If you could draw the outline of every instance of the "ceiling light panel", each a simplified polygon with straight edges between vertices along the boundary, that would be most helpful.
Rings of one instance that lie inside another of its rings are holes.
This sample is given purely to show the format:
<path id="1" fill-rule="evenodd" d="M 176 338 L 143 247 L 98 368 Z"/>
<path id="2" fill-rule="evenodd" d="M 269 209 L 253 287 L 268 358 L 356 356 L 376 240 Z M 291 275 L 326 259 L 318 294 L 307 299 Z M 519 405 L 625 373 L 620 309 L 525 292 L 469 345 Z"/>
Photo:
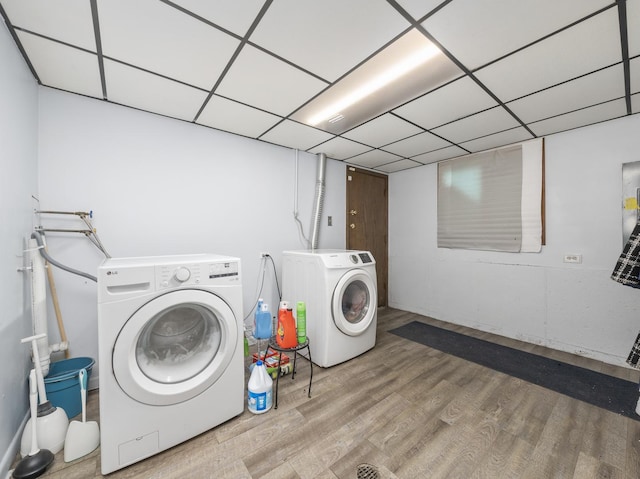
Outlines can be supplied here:
<path id="1" fill-rule="evenodd" d="M 90 1 L 64 0 L 49 1 L 35 0 L 2 0 L 2 5 L 12 25 L 76 46 L 95 52 L 96 48 Z"/>
<path id="2" fill-rule="evenodd" d="M 75 93 L 99 98 L 103 97 L 98 61 L 96 55 L 27 33 L 18 31 L 17 34 L 40 80 L 43 85 L 57 88 Z"/>
<path id="3" fill-rule="evenodd" d="M 608 10 L 577 25 L 476 72 L 476 77 L 505 102 L 599 69 L 621 61 L 621 53 L 617 9 Z"/>
<path id="4" fill-rule="evenodd" d="M 416 30 L 411 30 L 389 46 L 328 89 L 294 114 L 292 118 L 336 134 L 340 134 L 371 119 L 461 75 L 460 69 L 452 62 L 429 40 Z M 339 114 L 345 118 L 334 124 L 329 120 Z"/>
<path id="5" fill-rule="evenodd" d="M 325 83 L 280 60 L 247 44 L 236 59 L 216 91 L 221 95 L 265 110 L 283 116 L 287 116 L 302 103 L 326 87 Z"/>
<path id="6" fill-rule="evenodd" d="M 375 147 L 379 147 L 422 132 L 423 130 L 402 119 L 390 114 L 385 114 L 366 123 L 342 135 L 346 138 Z"/>
<path id="7" fill-rule="evenodd" d="M 468 68 L 472 70 L 525 46 L 538 39 L 570 24 L 610 4 L 610 0 L 582 0 L 578 2 L 571 2 L 552 0 L 493 0 L 489 2 L 473 0 L 457 0 L 448 4 L 425 21 L 422 25 L 459 60 Z"/>
<path id="8" fill-rule="evenodd" d="M 306 150 L 314 146 L 326 141 L 333 136 L 321 131 L 289 120 L 285 120 L 260 137 L 260 139 L 266 141 L 296 149 L 302 150 Z"/>
<path id="9" fill-rule="evenodd" d="M 507 104 L 510 109 L 524 122 L 536 121 L 603 102 L 623 97 L 625 93 L 624 86 L 624 73 L 622 65 L 617 65 L 612 67 L 596 72 L 525 97 Z"/>
<path id="10" fill-rule="evenodd" d="M 428 132 L 425 132 L 386 146 L 385 145 L 384 150 L 405 157 L 412 157 L 419 154 L 435 150 L 445 147 L 450 146 L 449 142 Z"/>
<path id="11" fill-rule="evenodd" d="M 453 143 L 459 144 L 462 142 L 477 138 L 519 126 L 519 124 L 503 107 L 496 107 L 491 109 L 457 121 L 448 124 L 432 130 L 436 134 L 448 140 Z"/>
<path id="12" fill-rule="evenodd" d="M 240 36 L 244 36 L 257 16 L 264 3 L 264 0 L 220 1 L 182 0 L 172 0 L 172 2 L 207 20 Z"/>
<path id="13" fill-rule="evenodd" d="M 107 93 L 110 101 L 183 120 L 192 121 L 207 97 L 207 93 L 180 83 L 124 65 L 106 59 L 104 63 L 107 88 Z"/>
<path id="14" fill-rule="evenodd" d="M 206 106 L 198 118 L 197 123 L 230 132 L 253 138 L 256 138 L 280 121 L 281 117 L 214 95 L 208 102 Z"/>
<path id="15" fill-rule="evenodd" d="M 335 137 L 315 147 L 309 151 L 314 154 L 325 153 L 328 157 L 339 160 L 343 160 L 363 153 L 372 149 L 371 147 L 340 137 Z"/>
<path id="16" fill-rule="evenodd" d="M 329 0 L 317 1 L 279 0 L 272 3 L 251 37 L 251 41 L 317 75 L 331 83 L 381 48 L 409 26 L 408 22 L 384 0 Z"/>
<path id="17" fill-rule="evenodd" d="M 217 80 L 239 44 L 238 40 L 162 2 L 151 0 L 98 0 L 98 13 L 100 21 L 102 45 L 104 55 L 204 89 L 211 89 Z"/>
<path id="18" fill-rule="evenodd" d="M 527 126 L 538 136 L 543 136 L 580 127 L 620 117 L 626 114 L 626 100 L 620 99 L 558 116 L 538 122 L 532 123 Z"/>
<path id="19" fill-rule="evenodd" d="M 465 76 L 414 100 L 394 110 L 396 114 L 426 129 L 430 129 L 492 107 L 497 105 L 496 101 L 470 78 Z"/>

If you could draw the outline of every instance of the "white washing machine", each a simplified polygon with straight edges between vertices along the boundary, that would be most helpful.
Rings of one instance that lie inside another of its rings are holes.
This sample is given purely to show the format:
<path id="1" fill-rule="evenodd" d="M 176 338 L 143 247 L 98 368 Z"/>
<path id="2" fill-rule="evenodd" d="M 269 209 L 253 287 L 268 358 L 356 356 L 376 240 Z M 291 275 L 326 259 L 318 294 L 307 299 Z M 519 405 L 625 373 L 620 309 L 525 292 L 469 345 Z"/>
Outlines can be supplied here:
<path id="1" fill-rule="evenodd" d="M 191 438 L 240 414 L 244 409 L 243 333 L 242 294 L 240 260 L 232 257 L 205 254 L 193 255 L 108 259 L 98 268 L 99 384 L 101 448 L 101 471 L 105 474 L 132 464 Z"/>
<path id="2" fill-rule="evenodd" d="M 300 251 L 284 251 L 282 271 L 283 291 L 283 299 L 291 302 L 304 301 L 306 305 L 306 325 L 313 362 L 322 367 L 329 367 L 353 358 L 373 348 L 376 340 L 377 312 L 377 280 L 374 259 L 370 252 L 345 250 L 304 250 Z"/>

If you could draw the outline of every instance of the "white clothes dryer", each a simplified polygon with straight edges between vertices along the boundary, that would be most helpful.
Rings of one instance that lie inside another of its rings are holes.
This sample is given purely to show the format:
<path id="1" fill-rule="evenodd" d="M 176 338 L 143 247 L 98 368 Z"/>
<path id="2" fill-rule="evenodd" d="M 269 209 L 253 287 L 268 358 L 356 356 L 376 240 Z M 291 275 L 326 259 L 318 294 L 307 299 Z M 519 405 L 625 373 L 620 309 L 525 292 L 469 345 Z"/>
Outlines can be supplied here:
<path id="1" fill-rule="evenodd" d="M 243 328 L 241 271 L 239 258 L 204 254 L 194 255 L 107 259 L 98 268 L 99 385 L 101 450 L 101 471 L 106 474 L 144 459 L 204 432 L 242 413 L 244 408 Z"/>
<path id="2" fill-rule="evenodd" d="M 374 259 L 370 252 L 350 250 L 300 250 L 302 251 L 283 251 L 282 279 L 283 283 L 283 299 L 294 304 L 298 301 L 304 301 L 306 305 L 306 328 L 313 362 L 322 367 L 329 367 L 351 359 L 375 347 L 377 320 L 377 280 Z"/>

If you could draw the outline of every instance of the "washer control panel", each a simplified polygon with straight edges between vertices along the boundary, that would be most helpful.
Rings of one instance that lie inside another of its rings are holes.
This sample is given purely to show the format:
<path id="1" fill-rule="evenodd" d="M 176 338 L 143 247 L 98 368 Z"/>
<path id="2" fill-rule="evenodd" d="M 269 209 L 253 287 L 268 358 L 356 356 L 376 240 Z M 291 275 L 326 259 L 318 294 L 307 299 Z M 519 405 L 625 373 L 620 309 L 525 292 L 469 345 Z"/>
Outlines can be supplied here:
<path id="1" fill-rule="evenodd" d="M 171 264 L 161 265 L 157 267 L 157 287 L 161 289 L 192 285 L 192 286 L 230 283 L 239 281 L 240 269 L 238 261 L 219 261 L 221 262 L 179 264 L 181 265 Z"/>

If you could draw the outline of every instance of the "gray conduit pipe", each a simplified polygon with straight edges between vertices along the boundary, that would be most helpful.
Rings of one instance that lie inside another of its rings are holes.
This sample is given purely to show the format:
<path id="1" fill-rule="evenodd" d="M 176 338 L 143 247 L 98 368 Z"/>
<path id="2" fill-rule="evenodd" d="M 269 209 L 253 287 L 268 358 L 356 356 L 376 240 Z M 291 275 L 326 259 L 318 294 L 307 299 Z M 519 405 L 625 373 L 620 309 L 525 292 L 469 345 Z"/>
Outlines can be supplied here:
<path id="1" fill-rule="evenodd" d="M 314 203 L 314 208 L 312 220 L 312 226 L 310 244 L 312 250 L 317 250 L 320 225 L 324 200 L 326 163 L 326 155 L 323 153 L 319 153 L 318 156 L 316 180 L 316 189 Z"/>
<path id="2" fill-rule="evenodd" d="M 44 244 L 42 236 L 39 232 L 35 231 L 31 234 L 31 238 L 35 239 L 39 247 L 40 254 L 51 264 L 61 269 L 66 271 L 86 278 L 92 281 L 97 282 L 97 278 L 89 274 L 69 267 L 62 264 L 51 258 L 49 254 L 45 251 Z"/>

